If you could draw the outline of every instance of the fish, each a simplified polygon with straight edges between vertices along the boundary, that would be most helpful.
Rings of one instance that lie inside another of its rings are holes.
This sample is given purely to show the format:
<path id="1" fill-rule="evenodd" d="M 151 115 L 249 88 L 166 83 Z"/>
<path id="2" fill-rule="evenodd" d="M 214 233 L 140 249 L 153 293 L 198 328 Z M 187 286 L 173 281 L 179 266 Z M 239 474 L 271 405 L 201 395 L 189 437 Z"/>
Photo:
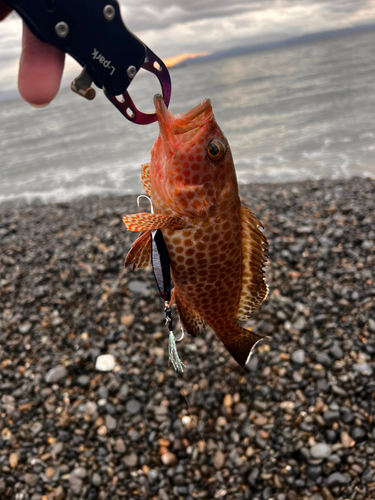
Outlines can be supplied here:
<path id="1" fill-rule="evenodd" d="M 149 266 L 151 256 L 151 232 L 160 228 L 164 237 L 169 256 L 171 275 L 174 286 L 172 293 L 171 303 L 175 302 L 182 326 L 191 336 L 198 336 L 208 324 L 239 365 L 245 365 L 255 344 L 264 337 L 242 326 L 239 322 L 249 320 L 268 295 L 268 286 L 265 279 L 265 267 L 268 255 L 268 242 L 263 232 L 264 227 L 255 217 L 250 209 L 241 204 L 233 159 L 228 142 L 215 119 L 210 100 L 206 99 L 188 112 L 174 115 L 169 111 L 160 95 L 155 95 L 154 101 L 159 127 L 159 135 L 152 148 L 150 163 L 142 165 L 141 181 L 146 195 L 150 197 L 153 213 L 140 213 L 127 215 L 122 219 L 128 230 L 141 232 L 125 259 L 125 266 L 133 265 L 134 269 Z"/>

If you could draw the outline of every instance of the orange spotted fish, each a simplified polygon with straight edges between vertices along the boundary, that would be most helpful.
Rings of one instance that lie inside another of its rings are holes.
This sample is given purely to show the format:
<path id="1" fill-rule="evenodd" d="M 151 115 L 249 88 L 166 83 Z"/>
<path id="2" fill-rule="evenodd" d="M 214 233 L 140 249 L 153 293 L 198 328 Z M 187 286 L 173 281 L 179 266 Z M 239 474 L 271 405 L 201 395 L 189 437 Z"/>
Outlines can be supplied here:
<path id="1" fill-rule="evenodd" d="M 248 320 L 267 296 L 268 287 L 265 283 L 264 269 L 267 240 L 259 228 L 263 226 L 240 201 L 235 170 L 230 149 L 227 141 L 215 120 L 210 101 L 207 99 L 187 113 L 174 116 L 166 107 L 161 96 L 155 96 L 154 101 L 160 130 L 160 134 L 151 151 L 151 163 L 142 166 L 142 184 L 147 195 L 151 198 L 153 213 L 144 213 L 124 216 L 123 220 L 128 230 L 142 232 L 128 253 L 125 264 L 134 263 L 134 268 L 150 265 L 151 242 L 151 230 L 161 229 L 167 246 L 174 289 L 172 298 L 176 303 L 181 323 L 186 331 L 193 336 L 198 335 L 206 323 L 211 327 L 233 357 L 241 366 L 247 362 L 252 348 L 262 337 L 241 326 L 238 320 Z"/>

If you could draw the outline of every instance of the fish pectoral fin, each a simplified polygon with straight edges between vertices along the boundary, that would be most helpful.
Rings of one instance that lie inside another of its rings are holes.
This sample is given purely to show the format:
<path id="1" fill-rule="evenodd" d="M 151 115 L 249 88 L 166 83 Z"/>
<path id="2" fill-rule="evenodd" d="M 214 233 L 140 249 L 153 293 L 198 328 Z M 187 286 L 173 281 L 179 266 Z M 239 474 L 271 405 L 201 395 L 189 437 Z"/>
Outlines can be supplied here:
<path id="1" fill-rule="evenodd" d="M 146 164 L 142 164 L 141 167 L 141 182 L 144 190 L 147 196 L 151 197 L 151 193 L 150 174 L 150 164 L 148 163 Z"/>
<path id="2" fill-rule="evenodd" d="M 241 232 L 242 240 L 242 284 L 240 300 L 237 315 L 237 319 L 242 320 L 247 320 L 259 307 L 268 294 L 268 286 L 265 282 L 265 274 L 264 269 L 267 256 L 267 249 L 268 243 L 266 238 L 263 233 L 259 228 L 264 226 L 254 217 L 252 212 L 241 204 L 241 224 L 242 228 Z"/>
<path id="3" fill-rule="evenodd" d="M 128 230 L 133 231 L 144 231 L 158 229 L 182 229 L 185 225 L 185 221 L 181 218 L 172 216 L 168 216 L 160 214 L 146 213 L 138 213 L 140 214 L 127 215 L 122 219 Z"/>
<path id="4" fill-rule="evenodd" d="M 234 328 L 229 333 L 223 334 L 217 334 L 220 340 L 222 341 L 226 348 L 239 365 L 244 366 L 247 362 L 253 348 L 257 342 L 265 338 L 242 327 L 237 322 Z"/>
<path id="5" fill-rule="evenodd" d="M 151 265 L 151 230 L 148 230 L 141 233 L 139 237 L 136 239 L 126 257 L 124 266 L 127 267 L 133 262 L 133 269 L 145 267 Z"/>
<path id="6" fill-rule="evenodd" d="M 174 294 L 174 299 L 176 303 L 177 309 L 181 323 L 184 329 L 191 335 L 195 337 L 199 335 L 201 331 L 205 329 L 204 321 L 202 319 L 185 301 L 181 299 L 176 291 Z"/>

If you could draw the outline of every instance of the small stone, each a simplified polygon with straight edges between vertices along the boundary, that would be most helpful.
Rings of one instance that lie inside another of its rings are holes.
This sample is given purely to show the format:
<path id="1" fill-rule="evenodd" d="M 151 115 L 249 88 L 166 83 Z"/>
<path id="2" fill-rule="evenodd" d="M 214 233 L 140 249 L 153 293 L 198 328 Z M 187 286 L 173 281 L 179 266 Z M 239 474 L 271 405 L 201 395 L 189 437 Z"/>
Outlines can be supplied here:
<path id="1" fill-rule="evenodd" d="M 214 467 L 218 470 L 220 470 L 223 466 L 225 462 L 225 455 L 221 450 L 217 450 L 214 456 L 213 461 Z"/>
<path id="2" fill-rule="evenodd" d="M 362 482 L 365 483 L 373 483 L 375 480 L 374 470 L 370 467 L 366 467 L 363 472 L 362 475 Z"/>
<path id="3" fill-rule="evenodd" d="M 177 461 L 177 458 L 175 454 L 171 452 L 167 451 L 168 452 L 163 453 L 161 457 L 161 459 L 164 465 L 171 466 L 172 466 L 176 465 Z"/>
<path id="4" fill-rule="evenodd" d="M 87 477 L 87 469 L 83 467 L 78 467 L 74 469 L 73 474 L 77 477 L 81 479 L 83 479 Z"/>
<path id="5" fill-rule="evenodd" d="M 53 499 L 56 500 L 63 500 L 65 497 L 65 492 L 62 486 L 60 484 L 53 492 Z"/>
<path id="6" fill-rule="evenodd" d="M 90 377 L 86 375 L 82 375 L 78 377 L 77 382 L 79 386 L 84 387 L 88 387 L 90 384 Z"/>
<path id="7" fill-rule="evenodd" d="M 344 448 L 348 448 L 354 446 L 355 442 L 350 436 L 348 432 L 344 431 L 342 431 L 340 435 L 340 437 L 341 443 Z"/>
<path id="8" fill-rule="evenodd" d="M 105 424 L 108 429 L 108 430 L 112 430 L 116 429 L 117 425 L 117 420 L 113 417 L 111 415 L 107 414 L 105 417 Z"/>
<path id="9" fill-rule="evenodd" d="M 32 327 L 32 324 L 30 323 L 25 323 L 19 327 L 19 332 L 24 335 L 28 334 L 30 331 Z"/>
<path id="10" fill-rule="evenodd" d="M 89 401 L 86 403 L 85 410 L 85 414 L 91 417 L 97 414 L 97 405 L 95 402 Z"/>
<path id="11" fill-rule="evenodd" d="M 51 445 L 52 453 L 56 456 L 60 454 L 63 451 L 64 445 L 62 442 L 58 441 Z"/>
<path id="12" fill-rule="evenodd" d="M 261 427 L 267 424 L 267 420 L 268 421 L 266 417 L 264 417 L 260 416 L 262 417 L 258 417 L 252 422 L 259 427 Z"/>
<path id="13" fill-rule="evenodd" d="M 123 384 L 120 389 L 120 396 L 124 399 L 128 396 L 129 392 L 129 389 L 127 384 Z"/>
<path id="14" fill-rule="evenodd" d="M 333 488 L 337 486 L 344 486 L 350 483 L 350 477 L 348 473 L 343 474 L 338 472 L 333 472 L 327 479 L 327 485 L 329 488 Z"/>
<path id="15" fill-rule="evenodd" d="M 126 450 L 125 444 L 123 440 L 123 439 L 120 438 L 116 440 L 115 444 L 115 448 L 118 453 L 124 453 Z"/>
<path id="16" fill-rule="evenodd" d="M 317 459 L 324 459 L 328 457 L 331 453 L 331 448 L 328 444 L 324 443 L 317 443 L 311 448 L 310 453 L 312 458 Z"/>
<path id="17" fill-rule="evenodd" d="M 98 388 L 97 394 L 100 399 L 104 399 L 108 398 L 109 394 L 108 388 L 103 386 Z"/>
<path id="18" fill-rule="evenodd" d="M 324 324 L 327 320 L 327 315 L 325 314 L 320 314 L 314 317 L 314 323 L 319 326 Z"/>
<path id="19" fill-rule="evenodd" d="M 95 369 L 102 372 L 109 372 L 113 370 L 116 364 L 116 362 L 114 356 L 110 354 L 105 354 L 97 357 L 95 365 Z"/>
<path id="20" fill-rule="evenodd" d="M 100 425 L 98 428 L 97 433 L 98 435 L 103 437 L 107 435 L 107 431 L 108 431 L 106 426 L 104 425 Z"/>
<path id="21" fill-rule="evenodd" d="M 16 468 L 18 464 L 18 454 L 16 453 L 11 453 L 9 457 L 9 463 L 12 468 Z"/>
<path id="22" fill-rule="evenodd" d="M 57 365 L 57 366 L 51 369 L 47 374 L 45 378 L 46 382 L 50 384 L 53 384 L 58 382 L 67 377 L 68 373 L 67 369 L 62 365 Z"/>
<path id="23" fill-rule="evenodd" d="M 309 465 L 307 469 L 307 475 L 309 478 L 310 479 L 314 481 L 319 477 L 320 477 L 322 473 L 322 469 L 321 466 L 317 465 Z"/>
<path id="24" fill-rule="evenodd" d="M 231 395 L 230 394 L 226 394 L 223 400 L 223 405 L 228 408 L 232 406 L 233 404 L 233 399 Z"/>
<path id="25" fill-rule="evenodd" d="M 375 320 L 371 318 L 368 321 L 368 328 L 370 332 L 375 333 Z"/>
<path id="26" fill-rule="evenodd" d="M 43 428 L 43 424 L 40 422 L 33 422 L 30 427 L 30 431 L 32 436 L 35 437 Z"/>
<path id="27" fill-rule="evenodd" d="M 124 461 L 126 465 L 130 467 L 134 467 L 138 465 L 138 458 L 137 454 L 133 453 L 130 454 L 124 457 Z"/>
<path id="28" fill-rule="evenodd" d="M 186 477 L 182 474 L 177 474 L 177 475 L 173 477 L 173 482 L 175 486 L 184 486 L 186 483 Z"/>
<path id="29" fill-rule="evenodd" d="M 72 491 L 75 495 L 80 495 L 81 492 L 83 487 L 83 481 L 73 473 L 71 473 L 69 477 L 69 486 Z"/>
<path id="30" fill-rule="evenodd" d="M 242 414 L 247 412 L 248 409 L 246 404 L 242 402 L 239 402 L 235 404 L 234 409 L 234 413 L 238 415 L 242 415 Z"/>
<path id="31" fill-rule="evenodd" d="M 332 391 L 336 394 L 340 396 L 346 396 L 347 394 L 346 390 L 339 386 L 335 384 L 332 384 Z"/>
<path id="32" fill-rule="evenodd" d="M 362 441 L 366 439 L 367 435 L 366 430 L 361 427 L 354 427 L 354 428 L 351 433 L 352 438 L 357 442 L 358 442 Z"/>
<path id="33" fill-rule="evenodd" d="M 344 353 L 343 351 L 338 344 L 333 344 L 329 350 L 330 355 L 336 360 L 339 360 L 343 358 L 344 357 Z"/>
<path id="34" fill-rule="evenodd" d="M 135 318 L 134 314 L 128 314 L 130 315 L 125 315 L 121 316 L 121 320 L 120 320 L 122 325 L 126 326 L 130 326 L 133 322 Z"/>
<path id="35" fill-rule="evenodd" d="M 329 488 L 325 486 L 321 488 L 321 496 L 322 500 L 335 500 L 335 499 L 332 494 Z"/>
<path id="36" fill-rule="evenodd" d="M 280 409 L 284 410 L 285 411 L 291 413 L 293 413 L 295 409 L 295 403 L 292 401 L 284 401 L 280 402 Z"/>
<path id="37" fill-rule="evenodd" d="M 102 484 L 102 480 L 100 474 L 95 472 L 92 477 L 91 480 L 91 481 L 93 485 L 98 487 Z"/>
<path id="38" fill-rule="evenodd" d="M 145 296 L 145 297 L 150 295 L 150 292 L 146 283 L 143 282 L 138 280 L 132 280 L 134 281 L 130 281 L 127 285 L 128 290 L 134 293 L 138 293 L 141 295 Z"/>
<path id="39" fill-rule="evenodd" d="M 305 316 L 301 316 L 297 318 L 297 319 L 293 324 L 293 329 L 295 329 L 299 331 L 302 331 L 306 326 L 306 321 L 304 317 Z"/>
<path id="40" fill-rule="evenodd" d="M 331 366 L 333 361 L 332 360 L 330 356 L 324 353 L 317 353 L 315 358 L 317 363 L 318 363 L 322 365 L 327 368 Z"/>
<path id="41" fill-rule="evenodd" d="M 246 450 L 245 455 L 249 458 L 254 455 L 255 451 L 253 447 L 251 446 L 249 446 Z"/>
<path id="42" fill-rule="evenodd" d="M 25 480 L 26 484 L 33 488 L 36 487 L 39 481 L 39 477 L 37 474 L 27 473 L 25 475 Z"/>
<path id="43" fill-rule="evenodd" d="M 50 467 L 47 467 L 45 473 L 45 474 L 49 479 L 53 478 L 56 472 L 54 468 Z"/>
<path id="44" fill-rule="evenodd" d="M 294 363 L 299 364 L 303 364 L 305 360 L 305 351 L 301 349 L 294 351 L 291 356 L 291 359 Z"/>
<path id="45" fill-rule="evenodd" d="M 368 363 L 364 363 L 360 364 L 354 364 L 353 367 L 354 371 L 356 371 L 360 373 L 365 376 L 371 376 L 373 372 L 372 368 L 371 367 Z"/>
<path id="46" fill-rule="evenodd" d="M 207 389 L 209 385 L 209 381 L 206 379 L 204 378 L 199 381 L 199 389 L 203 391 L 203 390 Z"/>
<path id="47" fill-rule="evenodd" d="M 152 485 L 156 483 L 158 479 L 159 474 L 157 470 L 153 469 L 152 469 L 148 472 L 147 477 L 147 478 L 150 484 Z"/>
<path id="48" fill-rule="evenodd" d="M 350 424 L 354 421 L 354 417 L 353 413 L 349 410 L 347 410 L 343 412 L 341 418 L 342 422 L 346 424 Z"/>
<path id="49" fill-rule="evenodd" d="M 139 413 L 142 407 L 142 405 L 138 400 L 132 399 L 126 403 L 126 411 L 132 415 L 135 415 Z"/>
<path id="50" fill-rule="evenodd" d="M 364 240 L 361 245 L 361 248 L 366 251 L 371 250 L 373 245 L 374 245 L 374 242 L 370 240 Z"/>
<path id="51" fill-rule="evenodd" d="M 339 421 L 340 416 L 339 412 L 333 411 L 327 410 L 329 411 L 324 412 L 323 417 L 326 424 L 330 426 L 335 422 Z"/>

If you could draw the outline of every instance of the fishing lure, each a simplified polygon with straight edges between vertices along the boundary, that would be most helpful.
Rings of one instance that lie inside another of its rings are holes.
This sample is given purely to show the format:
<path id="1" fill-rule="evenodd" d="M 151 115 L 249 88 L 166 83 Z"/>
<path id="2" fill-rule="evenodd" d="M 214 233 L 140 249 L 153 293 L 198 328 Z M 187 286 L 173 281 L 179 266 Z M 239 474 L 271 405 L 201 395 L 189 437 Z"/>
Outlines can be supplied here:
<path id="1" fill-rule="evenodd" d="M 165 307 L 164 311 L 167 325 L 169 332 L 169 358 L 175 370 L 183 372 L 185 367 L 178 354 L 176 344 L 175 336 L 173 332 L 173 328 L 171 302 L 171 289 L 170 285 L 171 281 L 170 266 L 168 251 L 164 238 L 160 229 L 151 231 L 151 258 L 153 271 L 156 283 L 160 294 L 165 303 Z M 183 339 L 183 329 L 182 332 L 182 336 L 179 341 Z"/>

